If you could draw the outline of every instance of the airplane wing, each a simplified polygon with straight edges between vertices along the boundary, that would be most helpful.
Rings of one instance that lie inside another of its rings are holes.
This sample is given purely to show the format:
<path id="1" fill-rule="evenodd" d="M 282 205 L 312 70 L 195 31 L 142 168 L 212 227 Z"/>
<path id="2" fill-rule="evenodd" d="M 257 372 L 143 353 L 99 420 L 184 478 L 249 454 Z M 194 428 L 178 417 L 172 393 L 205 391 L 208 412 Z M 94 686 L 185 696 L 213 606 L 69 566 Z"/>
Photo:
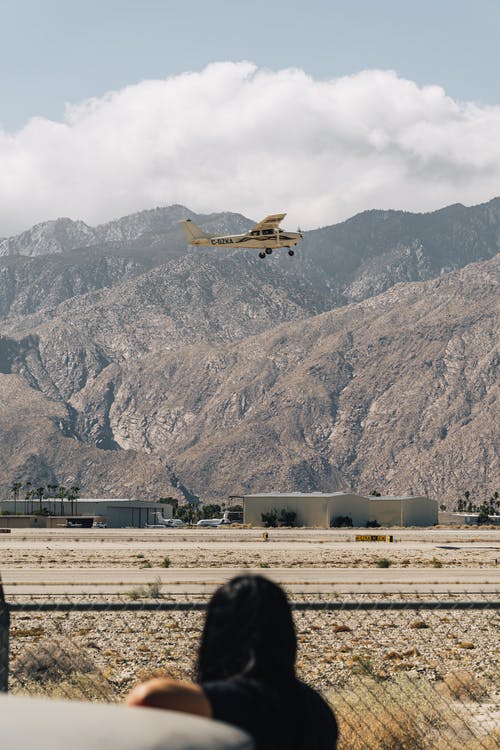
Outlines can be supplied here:
<path id="1" fill-rule="evenodd" d="M 280 214 L 270 215 L 258 223 L 253 227 L 251 231 L 253 232 L 258 230 L 271 229 L 277 228 L 286 215 L 286 213 Z"/>

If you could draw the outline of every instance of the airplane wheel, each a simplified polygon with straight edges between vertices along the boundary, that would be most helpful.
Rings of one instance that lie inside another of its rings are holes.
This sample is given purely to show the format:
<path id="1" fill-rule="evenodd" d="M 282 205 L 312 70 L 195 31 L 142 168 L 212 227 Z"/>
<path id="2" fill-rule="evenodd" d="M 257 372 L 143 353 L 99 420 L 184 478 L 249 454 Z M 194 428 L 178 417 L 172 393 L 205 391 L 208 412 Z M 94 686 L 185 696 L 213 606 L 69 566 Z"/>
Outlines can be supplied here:
<path id="1" fill-rule="evenodd" d="M 269 255 L 272 254 L 272 248 L 269 248 L 269 247 L 265 249 L 265 253 Z"/>
<path id="2" fill-rule="evenodd" d="M 264 258 L 266 257 L 266 253 L 262 251 L 260 252 L 259 253 L 259 257 L 263 259 Z"/>
<path id="3" fill-rule="evenodd" d="M 294 256 L 294 250 L 290 249 L 288 251 L 289 256 Z"/>

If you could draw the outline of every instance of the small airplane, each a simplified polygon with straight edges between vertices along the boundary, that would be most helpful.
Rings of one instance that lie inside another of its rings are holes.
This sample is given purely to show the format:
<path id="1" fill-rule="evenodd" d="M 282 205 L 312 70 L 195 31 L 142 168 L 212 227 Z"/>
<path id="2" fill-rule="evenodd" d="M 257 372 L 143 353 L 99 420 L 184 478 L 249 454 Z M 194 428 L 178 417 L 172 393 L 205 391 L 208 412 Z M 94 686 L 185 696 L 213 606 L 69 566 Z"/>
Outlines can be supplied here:
<path id="1" fill-rule="evenodd" d="M 239 248 L 256 248 L 260 250 L 259 257 L 264 258 L 272 253 L 273 249 L 288 248 L 288 254 L 293 257 L 294 253 L 293 247 L 302 239 L 302 232 L 290 232 L 282 230 L 279 225 L 287 214 L 275 214 L 266 217 L 245 234 L 217 236 L 203 232 L 196 224 L 189 219 L 180 222 L 189 245 L 198 246 L 231 246 Z"/>

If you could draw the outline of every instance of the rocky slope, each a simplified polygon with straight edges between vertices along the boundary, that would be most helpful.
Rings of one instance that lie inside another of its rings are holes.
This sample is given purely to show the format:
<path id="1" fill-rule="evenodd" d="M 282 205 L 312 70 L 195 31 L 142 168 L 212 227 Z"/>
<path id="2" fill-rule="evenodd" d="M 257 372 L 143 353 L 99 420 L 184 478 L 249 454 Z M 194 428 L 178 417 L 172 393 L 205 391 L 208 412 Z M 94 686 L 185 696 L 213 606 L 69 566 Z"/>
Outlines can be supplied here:
<path id="1" fill-rule="evenodd" d="M 33 323 L 24 320 L 24 316 L 41 311 L 49 318 L 53 313 L 53 309 L 62 302 L 99 289 L 106 289 L 158 266 L 189 255 L 184 236 L 179 225 L 181 219 L 191 217 L 210 232 L 237 232 L 246 230 L 252 223 L 237 214 L 196 215 L 181 206 L 145 211 L 93 228 L 79 222 L 63 219 L 38 225 L 16 237 L 0 241 L 0 320 L 12 321 L 29 331 Z"/>
<path id="2" fill-rule="evenodd" d="M 127 367 L 109 417 L 115 441 L 124 447 L 148 451 L 161 450 L 172 458 L 177 472 L 201 493 L 222 496 L 229 493 L 270 489 L 329 490 L 348 486 L 366 493 L 374 488 L 391 493 L 424 492 L 448 501 L 467 488 L 476 496 L 488 488 L 492 491 L 499 479 L 496 438 L 498 419 L 498 258 L 425 284 L 400 285 L 378 298 L 279 328 L 229 347 L 195 348 L 146 358 Z"/>
<path id="3" fill-rule="evenodd" d="M 2 449 L 0 456 L 1 491 L 4 496 L 9 492 L 10 483 L 17 479 L 24 481 L 31 480 L 35 485 L 62 484 L 68 487 L 74 484 L 93 496 L 109 496 L 144 497 L 153 492 L 158 496 L 180 492 L 175 475 L 160 456 L 149 456 L 132 451 L 105 451 L 79 441 L 72 432 L 71 421 L 71 411 L 63 404 L 48 398 L 44 394 L 29 386 L 22 376 L 0 374 L 0 433 L 2 437 Z"/>
<path id="4" fill-rule="evenodd" d="M 467 488 L 479 497 L 493 490 L 499 478 L 495 444 L 498 419 L 497 389 L 498 256 L 428 282 L 398 284 L 382 295 L 320 314 L 326 303 L 310 283 L 297 290 L 297 279 L 280 272 L 281 259 L 265 266 L 251 256 L 207 255 L 193 263 L 192 256 L 161 266 L 111 288 L 88 294 L 56 307 L 49 319 L 32 320 L 29 336 L 6 337 L 0 342 L 2 465 L 2 487 L 19 477 L 64 478 L 70 473 L 87 494 L 166 494 L 182 485 L 191 493 L 212 499 L 243 491 L 353 488 L 360 491 L 425 492 L 448 501 Z"/>

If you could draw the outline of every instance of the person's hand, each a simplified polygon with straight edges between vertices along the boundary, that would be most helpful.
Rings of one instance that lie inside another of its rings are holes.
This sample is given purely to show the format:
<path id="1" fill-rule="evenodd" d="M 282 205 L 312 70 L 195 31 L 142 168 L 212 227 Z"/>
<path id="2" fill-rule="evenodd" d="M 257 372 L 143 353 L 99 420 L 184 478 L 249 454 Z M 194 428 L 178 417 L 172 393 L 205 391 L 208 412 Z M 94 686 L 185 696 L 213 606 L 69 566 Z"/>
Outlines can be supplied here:
<path id="1" fill-rule="evenodd" d="M 212 714 L 212 708 L 203 690 L 200 686 L 191 683 L 163 678 L 156 678 L 140 684 L 129 693 L 125 700 L 127 706 L 150 707 L 185 712 L 210 718 Z"/>

